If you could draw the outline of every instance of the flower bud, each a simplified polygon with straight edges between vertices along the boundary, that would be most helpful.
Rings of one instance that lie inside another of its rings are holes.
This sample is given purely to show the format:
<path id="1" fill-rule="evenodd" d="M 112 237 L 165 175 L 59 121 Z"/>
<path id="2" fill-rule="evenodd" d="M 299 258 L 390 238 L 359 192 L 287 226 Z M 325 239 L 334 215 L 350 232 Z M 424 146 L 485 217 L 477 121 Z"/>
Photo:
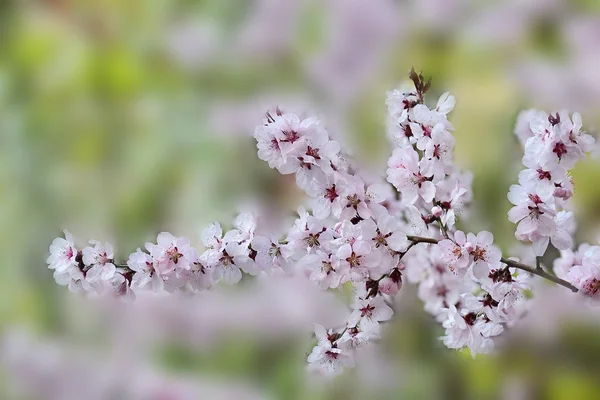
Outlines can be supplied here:
<path id="1" fill-rule="evenodd" d="M 434 216 L 438 218 L 442 216 L 443 212 L 442 208 L 438 206 L 434 206 L 431 210 L 431 212 Z"/>
<path id="2" fill-rule="evenodd" d="M 566 196 L 567 192 L 566 190 L 560 187 L 556 187 L 553 193 L 553 196 L 556 197 L 563 198 Z"/>
<path id="3" fill-rule="evenodd" d="M 387 277 L 382 279 L 379 283 L 379 289 L 381 293 L 387 294 L 393 296 L 394 296 L 399 292 L 401 284 L 401 280 L 399 283 L 395 282 L 391 279 L 391 278 Z"/>

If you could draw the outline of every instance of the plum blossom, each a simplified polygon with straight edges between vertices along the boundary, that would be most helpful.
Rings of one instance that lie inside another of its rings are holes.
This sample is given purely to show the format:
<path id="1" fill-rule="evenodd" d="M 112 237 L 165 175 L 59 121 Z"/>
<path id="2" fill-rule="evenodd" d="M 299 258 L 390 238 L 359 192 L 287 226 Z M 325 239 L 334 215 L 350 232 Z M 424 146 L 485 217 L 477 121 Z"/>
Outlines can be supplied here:
<path id="1" fill-rule="evenodd" d="M 135 273 L 132 279 L 131 286 L 135 290 L 143 289 L 149 286 L 153 292 L 158 292 L 162 290 L 163 286 L 163 282 L 160 274 L 156 271 L 153 258 L 148 254 L 144 252 L 139 248 L 128 257 L 127 265 L 129 269 L 135 272 Z"/>
<path id="2" fill-rule="evenodd" d="M 354 367 L 354 359 L 348 354 L 346 350 L 339 348 L 327 343 L 323 343 L 314 347 L 310 355 L 308 356 L 307 361 L 311 370 L 315 370 L 326 374 L 327 375 L 335 375 L 342 372 L 342 367 Z"/>
<path id="3" fill-rule="evenodd" d="M 410 111 L 410 124 L 411 130 L 416 140 L 416 145 L 419 150 L 425 150 L 432 137 L 433 131 L 437 130 L 439 132 L 449 129 L 453 127 L 447 119 L 445 114 L 437 112 L 436 110 L 431 110 L 426 106 L 422 104 L 418 104 Z"/>
<path id="4" fill-rule="evenodd" d="M 313 215 L 319 219 L 325 219 L 331 214 L 338 218 L 341 216 L 342 210 L 346 207 L 348 194 L 346 192 L 349 184 L 342 173 L 333 173 L 327 176 L 325 181 L 316 181 L 312 187 L 308 189 L 308 194 L 315 199 L 313 210 Z"/>
<path id="5" fill-rule="evenodd" d="M 355 326 L 347 329 L 344 333 L 338 340 L 338 344 L 343 348 L 355 349 L 362 347 L 367 344 L 371 340 L 380 337 L 374 332 L 366 330 L 361 327 Z"/>
<path id="6" fill-rule="evenodd" d="M 295 173 L 298 166 L 293 163 L 300 153 L 304 141 L 303 138 L 314 130 L 319 128 L 318 120 L 312 118 L 301 120 L 298 116 L 291 114 L 286 114 L 277 109 L 274 116 L 267 112 L 265 124 L 256 128 L 254 135 L 257 141 L 258 153 L 258 157 L 262 160 L 267 161 L 270 167 L 278 169 L 279 173 L 286 174 Z"/>
<path id="7" fill-rule="evenodd" d="M 388 112 L 393 121 L 399 125 L 407 121 L 409 110 L 419 102 L 418 94 L 414 91 L 404 91 L 396 89 L 387 93 L 386 105 L 388 106 Z"/>
<path id="8" fill-rule="evenodd" d="M 582 126 L 581 116 L 575 112 L 570 119 L 567 112 L 563 111 L 548 115 L 540 111 L 530 110 L 519 115 L 515 132 L 524 146 L 523 164 L 527 167 L 519 173 L 519 185 L 511 186 L 508 198 L 514 206 L 508 213 L 510 221 L 518 224 L 515 235 L 518 240 L 532 242 L 535 255 L 542 256 L 550 242 L 560 250 L 566 250 L 572 246 L 572 235 L 575 225 L 572 213 L 565 209 L 568 205 L 568 200 L 573 196 L 573 184 L 568 172 L 575 164 L 594 148 L 594 138 L 581 130 Z"/>
<path id="9" fill-rule="evenodd" d="M 364 239 L 370 239 L 371 245 L 376 248 L 387 249 L 392 254 L 406 251 L 410 243 L 402 229 L 400 221 L 396 218 L 386 213 L 379 216 L 376 220 L 372 220 L 364 221 L 361 225 Z"/>
<path id="10" fill-rule="evenodd" d="M 438 245 L 441 251 L 444 263 L 448 266 L 449 269 L 458 275 L 464 275 L 470 263 L 470 256 L 469 252 L 465 247 L 467 239 L 463 231 L 456 231 L 452 240 L 450 239 L 445 239 L 439 242 Z"/>
<path id="11" fill-rule="evenodd" d="M 201 232 L 201 238 L 203 245 L 209 249 L 213 249 L 218 250 L 221 246 L 223 238 L 222 239 L 223 233 L 222 228 L 218 222 L 216 222 L 211 224 Z"/>
<path id="12" fill-rule="evenodd" d="M 287 272 L 290 268 L 290 257 L 292 256 L 293 252 L 287 244 L 281 244 L 277 237 L 273 236 L 269 238 L 256 235 L 253 240 L 251 247 L 256 252 L 255 261 L 258 268 L 262 270 L 271 270 L 279 268 Z"/>
<path id="13" fill-rule="evenodd" d="M 175 277 L 179 277 L 186 271 L 190 270 L 192 265 L 196 260 L 196 253 L 190 245 L 189 239 L 181 237 L 176 237 L 167 232 L 163 232 L 158 235 L 156 244 L 148 242 L 145 246 L 152 258 L 156 263 L 156 269 L 167 279 L 171 280 Z"/>
<path id="14" fill-rule="evenodd" d="M 336 256 L 338 261 L 337 268 L 342 276 L 342 281 L 360 282 L 365 280 L 372 275 L 376 275 L 379 271 L 381 267 L 379 263 L 380 259 L 379 253 L 373 251 L 370 245 L 364 241 L 356 241 L 353 243 L 347 243 L 341 246 L 337 251 Z"/>
<path id="15" fill-rule="evenodd" d="M 378 204 L 386 201 L 388 194 L 387 185 L 380 183 L 376 183 L 365 188 L 365 183 L 359 176 L 347 176 L 345 179 L 346 183 L 345 188 L 341 187 L 339 193 L 342 200 L 336 206 L 341 206 L 341 210 L 335 209 L 335 215 L 342 220 L 350 220 L 356 217 L 363 219 L 368 219 L 382 212 L 381 206 Z"/>
<path id="16" fill-rule="evenodd" d="M 488 275 L 490 269 L 496 269 L 500 267 L 501 252 L 497 247 L 493 245 L 493 235 L 487 231 L 482 231 L 475 235 L 472 233 L 467 233 L 467 241 L 464 245 L 465 248 L 469 253 L 472 264 L 471 265 L 473 276 L 477 279 L 481 279 Z"/>
<path id="17" fill-rule="evenodd" d="M 376 296 L 369 299 L 356 299 L 354 306 L 354 310 L 351 315 L 349 320 L 350 325 L 360 325 L 361 329 L 368 332 L 373 331 L 377 332 L 379 329 L 379 323 L 389 320 L 393 315 L 393 311 L 385 302 L 384 298 L 380 296 Z"/>
<path id="18" fill-rule="evenodd" d="M 319 287 L 323 289 L 332 288 L 337 288 L 340 284 L 343 276 L 338 272 L 339 266 L 339 261 L 336 255 L 320 250 L 301 259 L 300 263 L 310 274 L 310 280 L 316 282 Z"/>
<path id="19" fill-rule="evenodd" d="M 302 208 L 298 209 L 299 217 L 290 231 L 286 239 L 290 250 L 292 250 L 292 258 L 297 260 L 306 255 L 315 252 L 321 245 L 321 243 L 328 243 L 332 238 L 332 232 L 324 225 L 324 221 L 320 220 L 309 214 Z"/>
<path id="20" fill-rule="evenodd" d="M 437 123 L 432 130 L 430 140 L 425 144 L 424 153 L 425 157 L 432 160 L 432 165 L 433 175 L 441 179 L 444 177 L 447 168 L 452 166 L 452 157 L 455 141 L 454 137 L 451 133 L 444 129 L 443 125 Z"/>
<path id="21" fill-rule="evenodd" d="M 115 274 L 116 270 L 114 263 L 114 254 L 112 246 L 108 243 L 103 244 L 93 240 L 89 242 L 93 247 L 85 247 L 82 251 L 84 264 L 91 267 L 86 271 L 86 280 L 91 283 L 110 281 Z"/>
<path id="22" fill-rule="evenodd" d="M 537 255 L 542 255 L 545 251 L 550 238 L 556 232 L 555 215 L 553 202 L 552 198 L 544 199 L 534 192 L 530 191 L 519 185 L 512 185 L 508 196 L 509 200 L 514 206 L 508 213 L 509 220 L 514 223 L 518 223 L 517 229 L 515 235 L 518 240 L 531 241 L 534 245 L 534 250 Z"/>
<path id="23" fill-rule="evenodd" d="M 61 273 L 78 264 L 77 258 L 79 253 L 74 244 L 72 236 L 69 231 L 64 230 L 64 238 L 56 238 L 52 243 L 49 250 L 51 255 L 47 258 L 48 268 L 53 269 L 58 273 Z"/>
<path id="24" fill-rule="evenodd" d="M 481 353 L 485 354 L 491 352 L 494 347 L 494 341 L 488 337 L 502 329 L 500 325 L 495 325 L 491 331 L 484 335 L 484 333 L 487 323 L 482 319 L 477 316 L 477 314 L 465 308 L 459 312 L 456 307 L 452 305 L 448 308 L 447 318 L 443 323 L 443 327 L 446 329 L 445 336 L 441 338 L 446 346 L 450 348 L 459 349 L 466 347 L 470 350 L 472 356 Z"/>
<path id="25" fill-rule="evenodd" d="M 393 154 L 388 161 L 388 171 L 387 169 L 388 180 L 402 195 L 402 203 L 408 206 L 415 203 L 421 197 L 425 202 L 430 203 L 435 196 L 436 190 L 435 184 L 432 182 L 433 177 L 426 160 L 419 161 L 419 154 L 410 146 L 405 148 L 398 148 L 394 150 Z"/>
<path id="26" fill-rule="evenodd" d="M 569 271 L 573 266 L 582 264 L 584 256 L 586 252 L 591 246 L 587 243 L 582 243 L 577 250 L 568 249 L 560 251 L 560 257 L 554 260 L 553 267 L 553 271 L 559 278 L 566 279 Z"/>
<path id="27" fill-rule="evenodd" d="M 309 364 L 309 369 L 328 375 L 334 375 L 338 374 L 342 371 L 342 367 L 354 367 L 354 362 L 353 357 L 343 348 L 339 348 L 337 342 L 340 336 L 332 331 L 327 332 L 325 328 L 319 324 L 315 324 L 315 335 L 317 339 L 317 344 L 313 349 L 307 360 Z"/>
<path id="28" fill-rule="evenodd" d="M 82 293 L 93 290 L 90 284 L 85 280 L 85 276 L 81 268 L 77 266 L 72 266 L 67 269 L 62 271 L 63 272 L 54 271 L 53 277 L 58 285 L 67 286 L 69 290 L 74 293 Z"/>
<path id="29" fill-rule="evenodd" d="M 594 304 L 599 304 L 600 298 L 600 246 L 590 246 L 586 244 L 581 246 L 577 252 L 573 252 L 569 250 L 561 252 L 561 258 L 556 261 L 554 268 L 557 273 L 562 276 L 579 290 L 579 293 Z"/>
<path id="30" fill-rule="evenodd" d="M 579 114 L 574 114 L 573 117 L 576 122 L 574 125 L 566 112 L 561 112 L 553 116 L 551 113 L 546 119 L 536 118 L 529 123 L 534 136 L 528 139 L 525 146 L 524 164 L 529 164 L 536 160 L 544 168 L 550 168 L 561 167 L 568 170 L 573 168 L 586 151 L 590 151 L 593 140 L 589 135 L 579 132 L 581 125 L 581 118 Z"/>
<path id="31" fill-rule="evenodd" d="M 443 192 L 438 184 L 437 196 L 439 200 L 438 204 L 442 214 L 441 216 L 437 215 L 437 217 L 440 217 L 442 223 L 448 227 L 453 227 L 456 223 L 456 218 L 463 210 L 464 205 L 467 200 L 468 189 L 458 186 L 458 181 L 456 185 L 451 191 L 448 196 L 444 196 Z M 450 181 L 448 180 L 444 182 Z"/>

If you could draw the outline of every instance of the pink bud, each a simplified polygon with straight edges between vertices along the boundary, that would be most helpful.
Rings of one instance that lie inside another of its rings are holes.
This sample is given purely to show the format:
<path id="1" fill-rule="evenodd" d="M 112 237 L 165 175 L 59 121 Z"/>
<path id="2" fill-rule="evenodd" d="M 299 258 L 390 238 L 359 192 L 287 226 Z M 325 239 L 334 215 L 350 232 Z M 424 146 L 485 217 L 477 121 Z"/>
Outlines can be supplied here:
<path id="1" fill-rule="evenodd" d="M 443 212 L 442 208 L 438 206 L 434 206 L 431 210 L 431 212 L 434 216 L 439 218 L 440 217 L 442 216 Z"/>
<path id="2" fill-rule="evenodd" d="M 556 197 L 563 198 L 566 194 L 566 190 L 560 187 L 556 187 L 553 194 L 555 198 Z"/>
<path id="3" fill-rule="evenodd" d="M 399 292 L 401 284 L 401 280 L 399 283 L 394 282 L 391 278 L 387 277 L 382 279 L 379 283 L 379 289 L 382 293 L 394 296 Z"/>

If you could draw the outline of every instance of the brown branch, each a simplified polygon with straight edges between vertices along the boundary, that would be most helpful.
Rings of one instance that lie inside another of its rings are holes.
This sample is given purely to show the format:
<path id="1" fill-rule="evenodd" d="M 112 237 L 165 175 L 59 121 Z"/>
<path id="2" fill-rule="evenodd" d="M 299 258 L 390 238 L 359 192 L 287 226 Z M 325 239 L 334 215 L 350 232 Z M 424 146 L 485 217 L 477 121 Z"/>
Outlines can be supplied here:
<path id="1" fill-rule="evenodd" d="M 575 286 L 564 280 L 543 270 L 542 268 L 532 267 L 528 265 L 503 257 L 502 256 L 501 262 L 511 267 L 526 271 L 532 274 L 539 276 L 552 282 L 567 288 L 576 293 L 578 290 Z M 437 244 L 439 240 L 432 238 L 423 237 L 417 236 L 407 236 L 408 240 L 414 243 L 422 243 Z"/>

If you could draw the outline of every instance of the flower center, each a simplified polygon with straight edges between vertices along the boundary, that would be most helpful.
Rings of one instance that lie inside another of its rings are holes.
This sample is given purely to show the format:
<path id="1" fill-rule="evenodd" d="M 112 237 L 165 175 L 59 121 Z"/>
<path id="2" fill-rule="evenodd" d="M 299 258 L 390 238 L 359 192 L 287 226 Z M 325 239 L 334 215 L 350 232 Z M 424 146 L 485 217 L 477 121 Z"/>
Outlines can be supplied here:
<path id="1" fill-rule="evenodd" d="M 480 300 L 484 307 L 488 307 L 493 308 L 498 307 L 499 303 L 499 302 L 493 299 L 489 293 L 487 293 L 482 300 Z"/>
<path id="2" fill-rule="evenodd" d="M 582 289 L 583 293 L 589 296 L 595 296 L 600 290 L 600 280 L 599 280 L 595 278 L 588 278 L 582 285 Z"/>
<path id="3" fill-rule="evenodd" d="M 538 178 L 540 180 L 545 180 L 543 179 L 550 180 L 551 180 L 551 175 L 549 171 L 544 171 L 543 169 L 539 168 L 538 170 L 537 168 Z"/>
<path id="4" fill-rule="evenodd" d="M 561 159 L 563 155 L 567 153 L 567 149 L 565 144 L 561 142 L 558 143 L 557 142 L 553 150 L 553 151 L 557 156 L 560 160 Z"/>
<path id="5" fill-rule="evenodd" d="M 387 242 L 387 238 L 391 236 L 391 232 L 385 235 L 382 234 L 378 228 L 377 230 L 377 236 L 371 239 L 375 241 L 375 247 L 378 248 L 382 246 L 387 246 L 388 244 Z"/>
<path id="6" fill-rule="evenodd" d="M 311 233 L 304 239 L 305 243 L 310 247 L 316 247 L 320 246 L 319 238 L 319 234 L 315 234 Z"/>
<path id="7" fill-rule="evenodd" d="M 321 158 L 319 154 L 319 149 L 317 148 L 313 148 L 310 146 L 308 146 L 306 153 L 307 156 L 310 156 L 317 160 L 320 160 Z"/>
<path id="8" fill-rule="evenodd" d="M 539 196 L 540 195 L 534 194 L 529 194 L 529 196 L 528 196 L 530 200 L 531 201 L 535 204 L 537 205 L 543 203 L 543 202 Z"/>
<path id="9" fill-rule="evenodd" d="M 486 254 L 486 250 L 478 246 L 473 251 L 471 254 L 473 255 L 474 259 L 474 261 L 483 260 L 484 260 Z"/>
<path id="10" fill-rule="evenodd" d="M 346 206 L 349 207 L 353 207 L 351 208 L 357 209 L 358 206 L 361 200 L 359 199 L 357 194 L 355 194 L 351 196 L 347 196 L 347 198 L 348 202 Z"/>
<path id="11" fill-rule="evenodd" d="M 174 263 L 177 264 L 180 258 L 184 256 L 179 252 L 177 247 L 173 247 L 167 251 L 168 258 Z"/>
<path id="12" fill-rule="evenodd" d="M 328 199 L 331 203 L 332 202 L 339 196 L 336 191 L 336 186 L 334 183 L 330 188 L 326 188 L 324 197 Z"/>
<path id="13" fill-rule="evenodd" d="M 233 257 L 228 254 L 227 251 L 224 251 L 220 261 L 224 266 L 228 266 L 235 263 L 234 262 Z"/>
<path id="14" fill-rule="evenodd" d="M 431 127 L 424 125 L 422 127 L 424 136 L 429 137 L 431 137 Z"/>
<path id="15" fill-rule="evenodd" d="M 470 326 L 474 325 L 475 322 L 477 318 L 477 316 L 474 312 L 470 312 L 472 313 L 469 313 L 464 316 L 463 317 L 464 321 Z"/>
<path id="16" fill-rule="evenodd" d="M 272 257 L 277 257 L 281 255 L 281 249 L 277 245 L 273 243 L 271 247 L 270 247 L 268 251 L 268 255 Z"/>
<path id="17" fill-rule="evenodd" d="M 69 246 L 69 247 L 64 250 L 63 254 L 67 259 L 71 259 L 73 257 L 74 253 L 73 248 Z"/>
<path id="18" fill-rule="evenodd" d="M 328 276 L 331 272 L 335 271 L 330 261 L 323 261 L 322 264 L 322 271 L 326 273 Z"/>
<path id="19" fill-rule="evenodd" d="M 375 309 L 375 307 L 370 305 L 368 305 L 360 309 L 361 313 L 361 317 L 365 317 L 369 318 L 372 317 L 373 312 Z"/>
<path id="20" fill-rule="evenodd" d="M 283 135 L 284 133 L 285 139 L 282 140 L 282 142 L 293 143 L 297 141 L 300 138 L 297 132 L 292 130 L 286 131 L 284 131 L 282 130 Z"/>
<path id="21" fill-rule="evenodd" d="M 363 256 L 356 255 L 353 251 L 350 256 L 351 257 L 346 258 L 346 260 L 349 264 L 351 268 L 355 268 L 359 266 L 360 264 L 360 258 Z"/>

